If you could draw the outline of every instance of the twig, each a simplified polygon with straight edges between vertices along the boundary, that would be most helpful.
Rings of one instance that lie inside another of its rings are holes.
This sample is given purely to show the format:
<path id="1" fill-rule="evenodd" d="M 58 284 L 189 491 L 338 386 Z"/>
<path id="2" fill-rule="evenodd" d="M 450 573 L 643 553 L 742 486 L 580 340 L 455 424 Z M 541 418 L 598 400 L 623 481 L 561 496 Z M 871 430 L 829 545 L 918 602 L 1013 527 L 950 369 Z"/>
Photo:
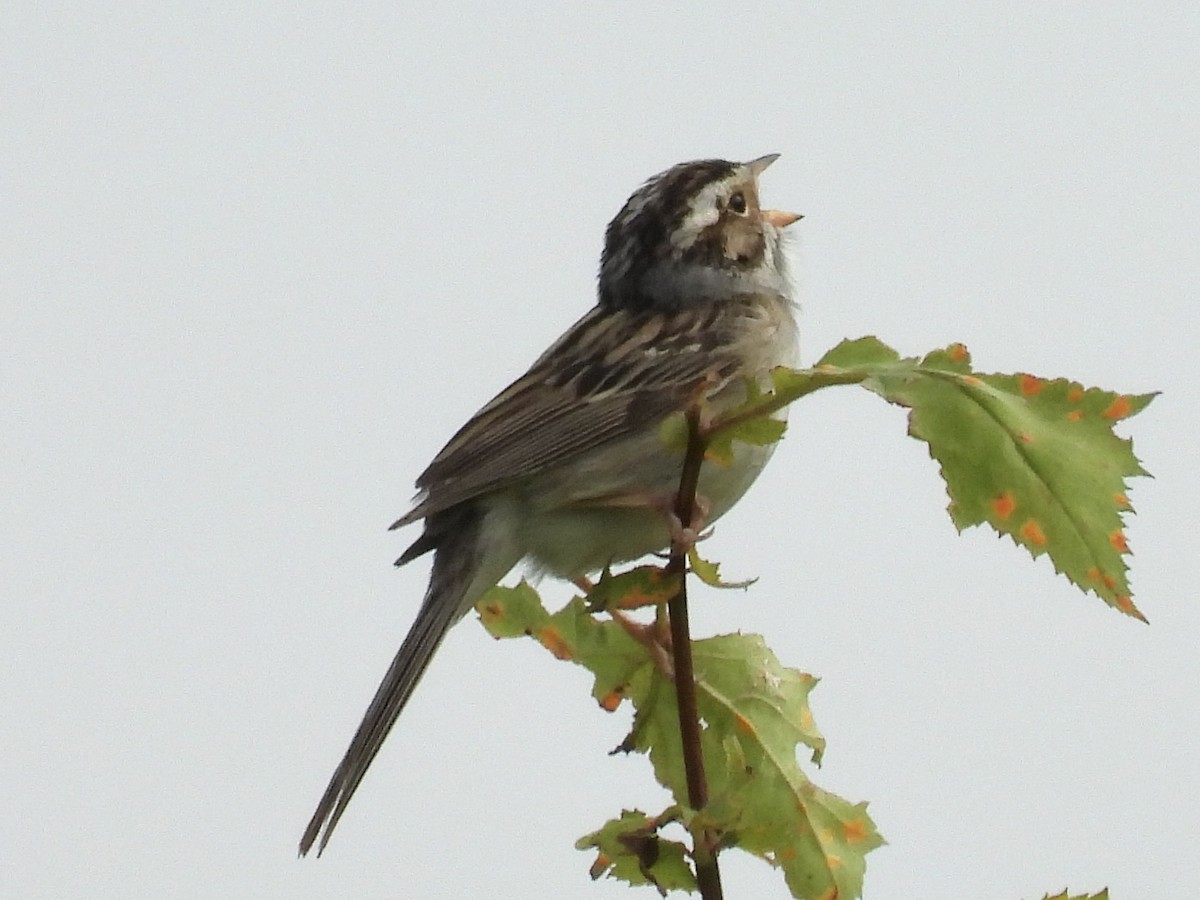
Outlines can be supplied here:
<path id="1" fill-rule="evenodd" d="M 688 793 L 688 804 L 695 811 L 701 811 L 707 803 L 707 786 L 703 760 L 687 605 L 686 574 L 688 547 L 683 537 L 674 537 L 666 571 L 681 576 L 679 590 L 668 604 L 678 710 Z M 696 495 L 706 444 L 701 432 L 699 408 L 695 407 L 687 412 L 688 440 L 680 486 L 676 499 L 675 514 L 683 529 L 690 528 L 695 517 Z M 723 900 L 715 838 L 702 824 L 692 829 L 697 882 L 703 900 Z"/>

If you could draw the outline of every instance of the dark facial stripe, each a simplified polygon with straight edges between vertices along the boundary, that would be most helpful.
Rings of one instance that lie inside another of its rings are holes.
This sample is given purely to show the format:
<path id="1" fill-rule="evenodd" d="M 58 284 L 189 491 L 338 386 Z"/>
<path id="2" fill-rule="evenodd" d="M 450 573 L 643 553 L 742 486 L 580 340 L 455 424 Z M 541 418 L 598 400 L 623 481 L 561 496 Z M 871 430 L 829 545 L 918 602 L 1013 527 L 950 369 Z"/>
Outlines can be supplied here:
<path id="1" fill-rule="evenodd" d="M 608 226 L 600 270 L 599 301 L 604 306 L 639 305 L 637 287 L 648 268 L 673 252 L 669 236 L 683 221 L 689 210 L 692 198 L 707 184 L 726 178 L 736 170 L 736 163 L 711 159 L 679 164 L 651 179 L 634 193 Z"/>

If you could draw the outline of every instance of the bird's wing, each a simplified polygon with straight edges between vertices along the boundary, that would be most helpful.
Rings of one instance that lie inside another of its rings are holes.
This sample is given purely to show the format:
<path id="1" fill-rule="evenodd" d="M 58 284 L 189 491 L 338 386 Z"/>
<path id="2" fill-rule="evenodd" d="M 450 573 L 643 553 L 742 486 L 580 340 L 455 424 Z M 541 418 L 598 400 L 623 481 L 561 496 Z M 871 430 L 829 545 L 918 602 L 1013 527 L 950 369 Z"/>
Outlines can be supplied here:
<path id="1" fill-rule="evenodd" d="M 596 307 L 576 323 L 523 375 L 479 411 L 453 437 L 416 481 L 420 492 L 416 506 L 391 527 L 405 525 L 512 482 L 559 464 L 582 452 L 649 428 L 669 414 L 687 407 L 701 388 L 716 389 L 729 381 L 739 369 L 729 332 L 729 310 L 718 303 L 671 312 L 633 312 Z"/>

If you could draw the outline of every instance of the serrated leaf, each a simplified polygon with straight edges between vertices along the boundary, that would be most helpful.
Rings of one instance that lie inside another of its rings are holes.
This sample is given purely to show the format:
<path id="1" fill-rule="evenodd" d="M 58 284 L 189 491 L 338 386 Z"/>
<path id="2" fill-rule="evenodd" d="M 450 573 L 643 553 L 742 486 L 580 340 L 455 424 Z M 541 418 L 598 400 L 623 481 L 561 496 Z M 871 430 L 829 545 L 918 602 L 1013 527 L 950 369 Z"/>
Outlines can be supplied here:
<path id="1" fill-rule="evenodd" d="M 718 436 L 771 413 L 815 390 L 837 384 L 858 383 L 895 404 L 910 407 L 909 434 L 928 443 L 931 455 L 939 462 L 951 501 L 949 511 L 958 530 L 985 523 L 1037 556 L 1048 553 L 1055 568 L 1083 590 L 1093 592 L 1120 611 L 1145 621 L 1131 599 L 1122 516 L 1132 511 L 1127 496 L 1126 479 L 1147 474 L 1133 454 L 1131 442 L 1113 434 L 1114 423 L 1142 411 L 1155 395 L 1124 395 L 1080 385 L 1065 379 L 1048 380 L 1029 375 L 974 374 L 966 347 L 956 343 L 921 358 L 903 358 L 873 337 L 839 343 L 809 370 L 776 369 L 772 374 L 774 389 L 712 423 L 711 432 Z"/>
<path id="2" fill-rule="evenodd" d="M 728 635 L 696 642 L 694 653 L 699 711 L 708 729 L 721 737 L 725 758 L 741 762 L 727 785 L 712 784 L 706 815 L 721 817 L 721 828 L 732 836 L 735 846 L 765 858 L 781 868 L 793 896 L 807 898 L 834 896 L 849 898 L 860 896 L 866 853 L 883 843 L 863 804 L 853 804 L 814 785 L 800 769 L 796 751 L 800 743 L 810 748 L 813 761 L 819 764 L 826 742 L 815 727 L 807 697 L 818 681 L 810 675 L 783 666 L 757 635 Z"/>
<path id="3" fill-rule="evenodd" d="M 799 743 L 811 748 L 813 760 L 818 762 L 826 744 L 812 720 L 807 698 L 817 679 L 782 666 L 757 635 L 730 635 L 695 641 L 693 647 L 698 707 L 703 724 L 701 738 L 709 784 L 709 802 L 702 813 L 709 828 L 724 836 L 724 842 L 764 858 L 781 869 L 795 898 L 859 897 L 867 852 L 883 843 L 862 804 L 852 804 L 819 788 L 804 775 L 795 757 Z M 634 728 L 623 747 L 649 753 L 659 782 L 670 789 L 681 807 L 686 805 L 686 785 L 673 684 L 657 677 L 637 706 Z"/>
<path id="4" fill-rule="evenodd" d="M 1071 895 L 1065 890 L 1059 894 L 1052 896 L 1048 894 L 1044 896 L 1043 900 L 1109 900 L 1109 894 L 1107 889 L 1103 889 L 1099 893 L 1092 895 Z"/>
<path id="5" fill-rule="evenodd" d="M 696 882 L 688 861 L 687 849 L 680 842 L 664 839 L 658 834 L 666 817 L 650 818 L 639 811 L 626 811 L 617 819 L 610 820 L 597 831 L 583 837 L 575 845 L 580 850 L 596 849 L 598 856 L 589 871 L 593 880 L 606 876 L 622 880 L 633 886 L 653 885 L 663 897 L 670 890 L 696 891 Z"/>
<path id="6" fill-rule="evenodd" d="M 1065 379 L 1047 380 L 1028 375 L 973 374 L 965 348 L 958 344 L 915 363 L 909 359 L 878 369 L 863 385 L 891 402 L 910 408 L 909 434 L 928 443 L 931 455 L 939 462 L 951 501 L 948 511 L 958 530 L 985 523 L 1037 556 L 1048 553 L 1056 569 L 1085 591 L 1091 591 L 1122 612 L 1144 620 L 1131 599 L 1124 556 L 1129 552 L 1123 532 L 1122 514 L 1132 511 L 1126 495 L 1126 478 L 1147 474 L 1133 455 L 1131 442 L 1113 434 L 1114 422 L 1143 410 L 1155 395 L 1128 396 L 1083 386 Z"/>
<path id="7" fill-rule="evenodd" d="M 728 635 L 693 642 L 702 745 L 709 785 L 709 803 L 701 813 L 708 829 L 727 843 L 762 857 L 781 868 L 793 896 L 803 898 L 860 896 L 866 853 L 883 843 L 864 808 L 821 790 L 808 779 L 797 762 L 797 746 L 807 746 L 818 763 L 826 743 L 814 723 L 807 699 L 817 679 L 782 666 L 757 635 Z M 495 589 L 479 603 L 487 624 L 500 621 L 509 626 L 492 633 L 504 636 L 528 632 L 558 656 L 584 666 L 595 675 L 593 694 L 607 710 L 628 697 L 635 709 L 634 727 L 619 749 L 648 753 L 658 781 L 670 790 L 684 815 L 689 814 L 674 684 L 664 676 L 645 646 L 632 639 L 619 624 L 594 620 L 578 598 L 554 616 L 547 614 L 531 589 Z M 528 623 L 528 628 L 513 628 L 510 623 Z"/>
<path id="8" fill-rule="evenodd" d="M 682 576 L 669 574 L 661 566 L 642 565 L 616 575 L 608 571 L 603 572 L 600 579 L 588 593 L 589 611 L 599 611 L 610 609 L 633 610 L 667 603 L 679 590 Z"/>
<path id="9" fill-rule="evenodd" d="M 531 636 L 558 658 L 582 665 L 594 674 L 593 696 L 604 709 L 614 711 L 631 690 L 644 693 L 654 665 L 645 648 L 613 621 L 599 621 L 590 614 L 582 598 L 575 598 L 557 613 L 551 615 L 546 611 L 534 589 L 524 582 L 515 588 L 499 586 L 488 591 L 476 606 L 485 627 L 496 638 Z"/>
<path id="10" fill-rule="evenodd" d="M 823 356 L 813 368 L 818 371 L 824 368 L 852 369 L 866 366 L 871 367 L 889 364 L 899 359 L 899 354 L 893 349 L 872 336 L 851 340 L 847 339 L 842 341 Z"/>
<path id="11" fill-rule="evenodd" d="M 697 549 L 696 545 L 692 545 L 688 552 L 689 569 L 706 585 L 720 589 L 746 589 L 756 582 L 758 578 L 751 578 L 734 582 L 727 582 L 722 579 L 720 573 L 720 564 L 701 557 Z"/>

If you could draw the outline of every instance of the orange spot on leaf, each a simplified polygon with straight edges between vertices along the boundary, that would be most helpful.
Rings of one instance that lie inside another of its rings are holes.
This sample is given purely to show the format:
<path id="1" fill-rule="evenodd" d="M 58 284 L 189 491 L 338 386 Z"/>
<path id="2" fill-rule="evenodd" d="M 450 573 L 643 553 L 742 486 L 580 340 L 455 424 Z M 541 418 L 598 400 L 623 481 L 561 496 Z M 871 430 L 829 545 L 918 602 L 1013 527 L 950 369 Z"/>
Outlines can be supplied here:
<path id="1" fill-rule="evenodd" d="M 862 820 L 856 819 L 844 823 L 844 835 L 847 842 L 852 843 L 865 839 L 868 833 L 866 825 Z"/>
<path id="2" fill-rule="evenodd" d="M 983 382 L 978 378 L 974 376 L 968 375 L 963 376 L 963 381 L 974 386 L 982 386 Z"/>
<path id="3" fill-rule="evenodd" d="M 599 704 L 606 712 L 613 712 L 619 707 L 623 697 L 622 693 L 619 689 L 610 692 L 600 699 Z"/>
<path id="4" fill-rule="evenodd" d="M 599 852 L 595 861 L 589 869 L 589 875 L 594 880 L 599 878 L 613 865 L 611 860 L 604 852 Z"/>
<path id="5" fill-rule="evenodd" d="M 740 731 L 748 735 L 753 735 L 755 731 L 753 724 L 741 714 L 737 714 L 735 718 L 735 723 Z"/>
<path id="6" fill-rule="evenodd" d="M 1016 508 L 1016 500 L 1011 491 L 1007 491 L 993 500 L 993 509 L 998 519 L 1002 521 L 1006 520 Z"/>
<path id="7" fill-rule="evenodd" d="M 678 590 L 678 580 L 676 576 L 667 574 L 661 570 L 656 570 L 647 574 L 642 584 L 633 586 L 620 598 L 619 608 L 625 610 L 639 609 L 668 602 Z"/>
<path id="8" fill-rule="evenodd" d="M 1031 444 L 1035 441 L 1032 436 L 1026 432 L 1019 432 L 1017 436 L 1022 442 L 1027 444 Z"/>
<path id="9" fill-rule="evenodd" d="M 1067 398 L 1068 402 L 1075 403 L 1082 399 L 1084 395 L 1084 390 L 1079 387 L 1074 387 L 1067 393 Z"/>
<path id="10" fill-rule="evenodd" d="M 1103 571 L 1096 567 L 1092 567 L 1087 574 L 1088 579 L 1093 582 L 1100 584 L 1106 589 L 1110 591 L 1114 589 L 1116 585 L 1116 581 L 1114 577 L 1108 573 Z"/>
<path id="11" fill-rule="evenodd" d="M 1046 543 L 1046 536 L 1040 524 L 1034 519 L 1028 519 L 1020 530 L 1021 536 L 1029 543 L 1039 546 L 1044 546 Z"/>
<path id="12" fill-rule="evenodd" d="M 1123 612 L 1130 616 L 1148 624 L 1148 620 L 1133 603 L 1130 597 L 1125 594 L 1116 598 L 1116 606 Z"/>
<path id="13" fill-rule="evenodd" d="M 557 658 L 561 660 L 569 660 L 573 658 L 573 654 L 569 646 L 559 631 L 554 626 L 546 626 L 537 633 L 537 639 Z"/>
<path id="14" fill-rule="evenodd" d="M 1105 418 L 1115 421 L 1130 415 L 1132 410 L 1132 406 L 1129 400 L 1126 396 L 1117 396 L 1102 414 Z"/>
<path id="15" fill-rule="evenodd" d="M 956 362 L 961 362 L 967 358 L 969 354 L 967 347 L 962 343 L 957 342 L 947 347 L 947 352 L 950 358 Z"/>
<path id="16" fill-rule="evenodd" d="M 1027 374 L 1021 374 L 1019 383 L 1021 393 L 1026 396 L 1031 396 L 1036 394 L 1042 390 L 1045 384 L 1043 380 L 1035 376 Z"/>
<path id="17" fill-rule="evenodd" d="M 732 466 L 732 458 L 727 454 L 710 448 L 705 450 L 704 460 L 726 468 Z"/>
<path id="18" fill-rule="evenodd" d="M 1068 413 L 1066 417 L 1068 421 L 1075 422 L 1081 421 L 1083 417 L 1083 410 L 1073 410 Z"/>
<path id="19" fill-rule="evenodd" d="M 1117 550 L 1122 553 L 1129 553 L 1129 548 L 1127 542 L 1122 530 L 1118 529 L 1109 535 L 1110 544 Z"/>
<path id="20" fill-rule="evenodd" d="M 1130 502 L 1127 496 L 1122 493 L 1117 493 L 1113 495 L 1114 502 L 1120 507 L 1125 508 L 1130 508 Z"/>

